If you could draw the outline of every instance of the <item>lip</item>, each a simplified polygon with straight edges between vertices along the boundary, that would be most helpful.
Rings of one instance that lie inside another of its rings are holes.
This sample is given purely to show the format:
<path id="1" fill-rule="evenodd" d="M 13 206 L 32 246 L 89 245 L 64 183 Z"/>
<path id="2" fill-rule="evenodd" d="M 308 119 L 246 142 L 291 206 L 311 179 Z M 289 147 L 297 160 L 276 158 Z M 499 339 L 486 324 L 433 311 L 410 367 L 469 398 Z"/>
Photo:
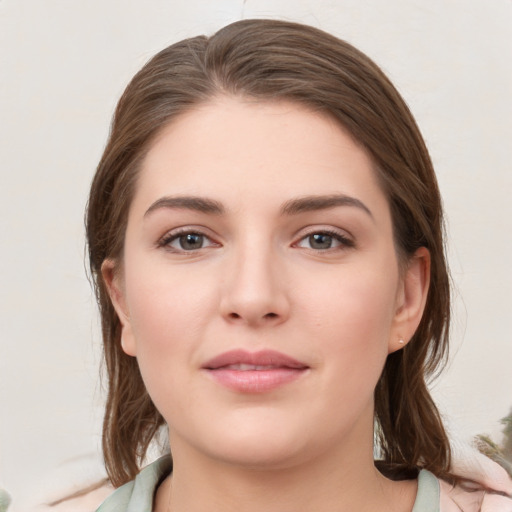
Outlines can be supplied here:
<path id="1" fill-rule="evenodd" d="M 250 352 L 243 350 L 233 350 L 221 354 L 206 362 L 202 367 L 216 382 L 234 391 L 245 393 L 261 393 L 270 391 L 285 385 L 299 378 L 308 370 L 309 366 L 289 356 L 273 350 L 267 350 L 255 352 Z"/>

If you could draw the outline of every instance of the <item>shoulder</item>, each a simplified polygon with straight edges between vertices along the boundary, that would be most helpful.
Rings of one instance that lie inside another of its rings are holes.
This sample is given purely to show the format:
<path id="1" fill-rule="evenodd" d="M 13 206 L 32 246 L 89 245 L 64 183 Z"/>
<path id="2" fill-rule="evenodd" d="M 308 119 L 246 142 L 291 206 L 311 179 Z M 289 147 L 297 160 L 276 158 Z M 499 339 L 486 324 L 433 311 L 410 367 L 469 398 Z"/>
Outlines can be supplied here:
<path id="1" fill-rule="evenodd" d="M 512 512 L 512 500 L 510 497 L 480 489 L 472 489 L 458 485 L 454 486 L 439 479 L 440 485 L 440 512 Z"/>
<path id="2" fill-rule="evenodd" d="M 161 481 L 172 469 L 172 462 L 170 456 L 164 456 L 146 467 L 139 473 L 135 479 L 118 488 L 112 495 L 107 498 L 97 510 L 97 512 L 151 512 L 154 494 L 156 489 Z"/>
<path id="3" fill-rule="evenodd" d="M 438 478 L 426 470 L 421 470 L 418 479 L 418 490 L 413 512 L 512 512 L 512 499 L 509 495 L 509 489 L 508 482 L 498 481 L 491 482 L 488 475 L 485 482 L 478 481 L 473 478 L 474 484 L 453 485 Z"/>
<path id="4" fill-rule="evenodd" d="M 512 512 L 512 480 L 505 469 L 479 452 L 473 447 L 460 441 L 453 443 L 454 455 L 451 469 L 452 473 L 469 482 L 474 482 L 474 486 L 469 483 L 455 486 L 440 480 L 440 490 L 441 512 L 462 512 Z"/>
<path id="5" fill-rule="evenodd" d="M 135 481 L 130 481 L 116 490 L 103 502 L 97 510 L 97 512 L 104 512 L 125 511 L 127 508 L 132 494 Z"/>

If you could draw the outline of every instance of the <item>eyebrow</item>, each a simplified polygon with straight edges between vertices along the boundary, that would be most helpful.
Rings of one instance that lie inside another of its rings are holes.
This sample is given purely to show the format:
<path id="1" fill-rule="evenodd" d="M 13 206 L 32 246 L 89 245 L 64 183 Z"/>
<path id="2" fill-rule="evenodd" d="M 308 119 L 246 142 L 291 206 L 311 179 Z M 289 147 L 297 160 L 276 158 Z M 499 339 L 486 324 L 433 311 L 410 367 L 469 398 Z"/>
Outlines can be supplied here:
<path id="1" fill-rule="evenodd" d="M 369 215 L 373 219 L 373 215 L 371 211 L 363 202 L 356 198 L 341 194 L 337 194 L 333 195 L 325 195 L 318 196 L 314 195 L 301 197 L 287 201 L 282 207 L 281 212 L 284 215 L 293 215 L 310 211 L 323 210 L 341 206 L 347 206 L 359 208 Z"/>
<path id="2" fill-rule="evenodd" d="M 165 208 L 172 209 L 184 209 L 193 210 L 204 213 L 219 215 L 224 214 L 225 210 L 223 206 L 220 202 L 211 199 L 193 196 L 167 196 L 159 199 L 153 203 L 151 205 L 145 213 L 144 217 L 159 209 Z"/>
<path id="3" fill-rule="evenodd" d="M 369 208 L 359 199 L 349 196 L 341 194 L 334 195 L 313 195 L 296 198 L 285 202 L 281 208 L 281 215 L 295 215 L 305 212 L 329 209 L 341 206 L 346 206 L 359 208 L 366 213 L 373 219 L 373 215 Z M 158 209 L 187 209 L 209 214 L 222 215 L 225 213 L 225 207 L 218 201 L 208 198 L 193 196 L 165 196 L 155 201 L 147 210 L 143 216 L 146 217 Z"/>

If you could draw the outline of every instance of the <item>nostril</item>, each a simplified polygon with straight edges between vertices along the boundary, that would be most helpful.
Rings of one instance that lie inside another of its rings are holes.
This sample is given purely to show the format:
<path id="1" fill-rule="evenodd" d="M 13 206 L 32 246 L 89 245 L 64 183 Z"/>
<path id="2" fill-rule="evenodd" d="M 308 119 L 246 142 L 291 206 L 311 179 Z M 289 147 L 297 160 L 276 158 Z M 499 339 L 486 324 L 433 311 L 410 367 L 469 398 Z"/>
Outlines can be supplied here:
<path id="1" fill-rule="evenodd" d="M 239 314 L 235 312 L 230 312 L 232 313 L 229 313 L 228 317 L 233 320 L 237 320 L 242 318 L 242 315 Z M 270 319 L 277 318 L 279 315 L 273 312 L 270 312 L 266 314 L 261 317 L 265 319 Z"/>

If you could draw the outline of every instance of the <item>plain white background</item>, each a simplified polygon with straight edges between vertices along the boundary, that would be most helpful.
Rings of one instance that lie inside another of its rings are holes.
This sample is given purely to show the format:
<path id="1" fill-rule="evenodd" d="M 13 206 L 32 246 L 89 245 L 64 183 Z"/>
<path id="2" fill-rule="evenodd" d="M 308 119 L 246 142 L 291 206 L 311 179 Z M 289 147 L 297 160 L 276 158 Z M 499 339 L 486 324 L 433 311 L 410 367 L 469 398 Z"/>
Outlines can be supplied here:
<path id="1" fill-rule="evenodd" d="M 9 490 L 18 508 L 62 486 L 90 481 L 101 474 L 99 456 L 102 391 L 99 379 L 100 339 L 94 301 L 85 273 L 83 215 L 88 187 L 105 142 L 115 103 L 130 78 L 152 54 L 174 41 L 203 33 L 210 34 L 227 23 L 249 17 L 276 17 L 311 24 L 346 39 L 370 55 L 384 69 L 409 103 L 430 148 L 444 198 L 448 223 L 449 253 L 455 287 L 452 363 L 433 391 L 451 428 L 459 437 L 468 438 L 478 433 L 490 433 L 499 442 L 500 420 L 512 407 L 512 199 L 512 34 L 512 0 L 451 0 L 245 0 L 0 0 L 0 485 Z"/>

